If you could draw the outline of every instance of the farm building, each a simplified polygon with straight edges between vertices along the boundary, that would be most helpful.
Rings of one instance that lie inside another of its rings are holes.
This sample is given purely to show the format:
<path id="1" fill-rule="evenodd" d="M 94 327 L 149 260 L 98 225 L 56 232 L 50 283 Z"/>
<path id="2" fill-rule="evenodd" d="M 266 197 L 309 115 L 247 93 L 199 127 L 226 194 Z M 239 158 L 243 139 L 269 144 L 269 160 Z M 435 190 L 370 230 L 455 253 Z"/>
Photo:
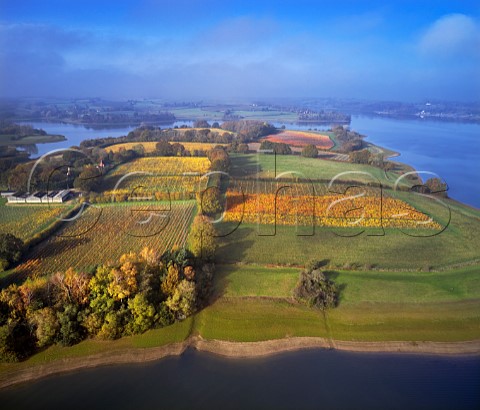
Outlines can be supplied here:
<path id="1" fill-rule="evenodd" d="M 6 196 L 8 203 L 20 203 L 35 204 L 58 203 L 62 203 L 67 200 L 70 195 L 70 190 L 63 190 L 59 191 L 46 192 L 40 191 L 30 194 L 22 192 L 17 192 Z"/>

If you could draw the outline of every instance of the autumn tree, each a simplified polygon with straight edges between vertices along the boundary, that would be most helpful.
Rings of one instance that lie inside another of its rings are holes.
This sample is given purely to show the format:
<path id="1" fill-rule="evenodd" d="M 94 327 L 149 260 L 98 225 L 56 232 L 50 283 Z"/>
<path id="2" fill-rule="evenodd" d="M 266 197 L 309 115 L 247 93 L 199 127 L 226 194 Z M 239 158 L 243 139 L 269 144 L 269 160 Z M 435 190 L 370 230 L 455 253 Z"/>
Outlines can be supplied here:
<path id="1" fill-rule="evenodd" d="M 29 320 L 30 324 L 32 324 L 35 329 L 35 334 L 38 346 L 41 347 L 47 346 L 53 343 L 60 328 L 60 325 L 54 309 L 50 307 L 45 307 L 45 308 L 37 310 L 33 313 Z"/>
<path id="2" fill-rule="evenodd" d="M 212 216 L 217 213 L 222 212 L 223 208 L 223 199 L 219 188 L 212 186 L 202 191 L 197 194 L 197 202 L 199 206 L 201 213 L 208 216 Z"/>
<path id="3" fill-rule="evenodd" d="M 166 141 L 161 140 L 163 141 L 159 141 L 156 145 L 155 153 L 160 156 L 169 156 L 173 155 L 173 152 L 172 145 Z"/>
<path id="4" fill-rule="evenodd" d="M 195 257 L 207 260 L 213 260 L 217 246 L 216 239 L 216 231 L 209 219 L 205 216 L 197 215 L 193 222 L 190 234 L 190 248 Z"/>
<path id="5" fill-rule="evenodd" d="M 23 241 L 14 235 L 10 233 L 0 233 L 0 272 L 8 268 L 10 265 L 19 261 L 22 255 L 24 245 Z"/>
<path id="6" fill-rule="evenodd" d="M 101 186 L 102 180 L 102 174 L 100 170 L 95 167 L 91 165 L 86 165 L 77 178 L 75 178 L 74 183 L 74 187 L 83 191 L 88 192 L 93 191 L 98 192 Z"/>
<path id="7" fill-rule="evenodd" d="M 436 177 L 432 178 L 429 178 L 425 183 L 426 191 L 429 193 L 436 193 L 440 194 L 445 197 L 447 197 L 447 191 L 448 189 L 447 184 L 440 179 Z"/>
<path id="8" fill-rule="evenodd" d="M 195 305 L 196 300 L 195 285 L 192 281 L 182 280 L 178 285 L 175 290 L 173 294 L 167 299 L 166 304 L 174 313 L 177 317 L 181 319 L 191 315 L 195 311 L 196 303 Z"/>
<path id="9" fill-rule="evenodd" d="M 302 149 L 301 154 L 303 157 L 312 158 L 316 158 L 318 155 L 318 151 L 317 147 L 313 144 L 308 144 Z"/>
<path id="10" fill-rule="evenodd" d="M 170 264 L 168 267 L 166 276 L 162 282 L 161 288 L 163 293 L 167 296 L 169 296 L 173 294 L 177 285 L 178 285 L 179 279 L 179 271 L 178 267 L 174 264 Z"/>

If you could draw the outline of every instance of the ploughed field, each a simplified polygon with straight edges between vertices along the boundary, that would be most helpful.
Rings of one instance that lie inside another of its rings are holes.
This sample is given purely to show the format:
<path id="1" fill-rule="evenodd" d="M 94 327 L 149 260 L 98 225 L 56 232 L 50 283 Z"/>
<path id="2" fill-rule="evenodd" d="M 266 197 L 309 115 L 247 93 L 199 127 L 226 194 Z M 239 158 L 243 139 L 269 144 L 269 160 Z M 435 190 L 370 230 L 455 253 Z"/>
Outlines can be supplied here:
<path id="1" fill-rule="evenodd" d="M 286 130 L 288 131 L 283 131 L 276 134 L 271 134 L 263 139 L 273 142 L 280 143 L 285 143 L 291 146 L 300 147 L 311 144 L 315 145 L 318 149 L 325 150 L 329 150 L 334 146 L 334 142 L 332 140 L 328 135 L 311 132 Z"/>

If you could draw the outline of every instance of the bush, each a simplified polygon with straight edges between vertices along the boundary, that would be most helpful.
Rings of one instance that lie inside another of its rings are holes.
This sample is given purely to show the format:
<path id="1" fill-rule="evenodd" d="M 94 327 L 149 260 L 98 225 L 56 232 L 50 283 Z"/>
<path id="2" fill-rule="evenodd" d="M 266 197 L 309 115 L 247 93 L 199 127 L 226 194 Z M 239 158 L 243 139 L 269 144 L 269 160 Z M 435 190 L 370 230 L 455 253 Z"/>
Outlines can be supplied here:
<path id="1" fill-rule="evenodd" d="M 316 146 L 312 144 L 308 144 L 310 145 L 306 145 L 302 150 L 301 154 L 303 157 L 312 158 L 316 158 L 318 155 L 318 150 Z"/>
<path id="2" fill-rule="evenodd" d="M 298 284 L 294 290 L 294 297 L 301 302 L 305 303 L 309 306 L 318 308 L 324 310 L 330 308 L 336 307 L 338 303 L 338 289 L 334 282 L 328 279 L 322 271 L 318 269 L 310 270 L 307 269 L 301 272 Z"/>
<path id="3" fill-rule="evenodd" d="M 24 244 L 22 240 L 13 235 L 9 233 L 0 234 L 0 271 L 7 269 L 11 263 L 15 263 L 19 261 L 22 255 Z"/>

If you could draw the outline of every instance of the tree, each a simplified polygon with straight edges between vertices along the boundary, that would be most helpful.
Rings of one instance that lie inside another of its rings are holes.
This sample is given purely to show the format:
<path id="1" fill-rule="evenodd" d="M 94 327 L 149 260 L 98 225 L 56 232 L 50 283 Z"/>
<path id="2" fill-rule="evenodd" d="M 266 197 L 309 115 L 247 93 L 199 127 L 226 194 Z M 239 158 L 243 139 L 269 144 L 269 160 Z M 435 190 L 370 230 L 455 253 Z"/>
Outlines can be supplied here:
<path id="1" fill-rule="evenodd" d="M 261 150 L 273 150 L 276 154 L 281 155 L 288 155 L 292 154 L 292 151 L 289 145 L 284 143 L 277 143 L 266 140 L 265 140 L 261 142 L 260 147 Z"/>
<path id="2" fill-rule="evenodd" d="M 31 355 L 34 350 L 35 346 L 30 330 L 26 323 L 22 321 L 17 320 L 0 327 L 0 361 L 5 362 L 14 362 L 19 361 Z"/>
<path id="3" fill-rule="evenodd" d="M 219 188 L 212 186 L 202 191 L 197 194 L 197 202 L 199 206 L 201 213 L 208 216 L 212 216 L 222 211 L 223 209 L 223 202 L 220 190 Z"/>
<path id="4" fill-rule="evenodd" d="M 149 303 L 147 297 L 143 293 L 139 293 L 133 298 L 128 301 L 128 306 L 133 317 L 133 320 L 129 322 L 128 327 L 130 333 L 135 334 L 142 333 L 151 328 L 153 325 L 155 318 L 155 307 Z"/>
<path id="5" fill-rule="evenodd" d="M 301 154 L 303 157 L 312 158 L 316 158 L 318 155 L 318 150 L 316 146 L 312 144 L 308 144 L 310 145 L 306 145 L 302 150 Z"/>
<path id="6" fill-rule="evenodd" d="M 89 290 L 89 284 L 90 280 L 87 274 L 82 272 L 77 272 L 70 267 L 65 273 L 59 272 L 53 275 L 50 280 L 55 290 L 55 295 L 59 303 L 72 303 L 78 305 L 83 305 L 88 302 Z"/>
<path id="7" fill-rule="evenodd" d="M 185 156 L 185 146 L 179 143 L 173 143 L 171 147 L 172 151 L 172 155 L 177 156 Z"/>
<path id="8" fill-rule="evenodd" d="M 0 236 L 0 271 L 7 269 L 11 264 L 19 261 L 22 255 L 24 244 L 22 240 L 18 238 L 14 235 L 9 233 L 2 233 Z"/>
<path id="9" fill-rule="evenodd" d="M 113 268 L 110 272 L 109 279 L 110 277 L 110 282 L 108 286 L 108 291 L 111 296 L 116 300 L 123 300 L 123 299 L 133 295 L 137 290 L 137 276 L 138 272 L 136 267 L 131 261 L 127 261 L 122 264 L 120 268 Z"/>
<path id="10" fill-rule="evenodd" d="M 338 304 L 338 289 L 334 282 L 328 279 L 320 269 L 305 269 L 300 273 L 300 277 L 294 292 L 294 297 L 310 306 L 316 307 L 323 310 L 334 307 Z"/>
<path id="11" fill-rule="evenodd" d="M 93 191 L 97 192 L 100 189 L 102 181 L 102 174 L 100 170 L 90 165 L 91 166 L 85 166 L 83 170 L 79 175 L 74 181 L 74 187 L 83 191 L 88 192 Z"/>
<path id="12" fill-rule="evenodd" d="M 371 152 L 367 149 L 363 149 L 361 150 L 352 152 L 349 154 L 349 158 L 350 162 L 360 164 L 369 164 L 371 156 Z"/>
<path id="13" fill-rule="evenodd" d="M 65 304 L 62 311 L 57 312 L 57 316 L 60 327 L 59 334 L 59 341 L 61 345 L 66 346 L 70 346 L 77 343 L 82 340 L 81 328 L 79 321 L 79 310 L 77 306 L 73 304 Z"/>
<path id="14" fill-rule="evenodd" d="M 196 128 L 210 128 L 210 127 L 209 123 L 205 120 L 198 120 L 194 122 L 193 127 Z M 218 123 L 217 124 L 218 126 Z"/>
<path id="15" fill-rule="evenodd" d="M 177 285 L 179 281 L 179 270 L 177 266 L 175 264 L 171 263 L 168 267 L 167 272 L 167 274 L 161 285 L 162 292 L 167 296 L 169 296 L 173 294 Z"/>
<path id="16" fill-rule="evenodd" d="M 172 145 L 166 141 L 164 141 L 162 140 L 156 144 L 156 154 L 160 156 L 170 156 L 173 154 Z"/>
<path id="17" fill-rule="evenodd" d="M 216 239 L 216 231 L 209 219 L 205 216 L 197 215 L 193 222 L 190 234 L 190 249 L 196 258 L 208 260 L 213 260 L 217 246 Z"/>
<path id="18" fill-rule="evenodd" d="M 195 285 L 192 281 L 182 280 L 178 285 L 173 294 L 167 299 L 166 304 L 170 309 L 178 318 L 182 319 L 191 315 L 195 310 L 196 295 L 195 292 Z"/>
<path id="19" fill-rule="evenodd" d="M 441 180 L 441 179 L 435 177 L 427 180 L 424 185 L 426 186 L 428 194 L 429 193 L 439 193 L 443 196 L 448 197 L 447 192 L 448 188 L 446 183 Z"/>
<path id="20" fill-rule="evenodd" d="M 47 346 L 53 343 L 60 328 L 60 325 L 54 310 L 50 307 L 46 307 L 35 311 L 30 319 L 30 323 L 34 325 L 35 329 L 35 334 L 37 341 L 37 346 L 42 347 Z"/>

